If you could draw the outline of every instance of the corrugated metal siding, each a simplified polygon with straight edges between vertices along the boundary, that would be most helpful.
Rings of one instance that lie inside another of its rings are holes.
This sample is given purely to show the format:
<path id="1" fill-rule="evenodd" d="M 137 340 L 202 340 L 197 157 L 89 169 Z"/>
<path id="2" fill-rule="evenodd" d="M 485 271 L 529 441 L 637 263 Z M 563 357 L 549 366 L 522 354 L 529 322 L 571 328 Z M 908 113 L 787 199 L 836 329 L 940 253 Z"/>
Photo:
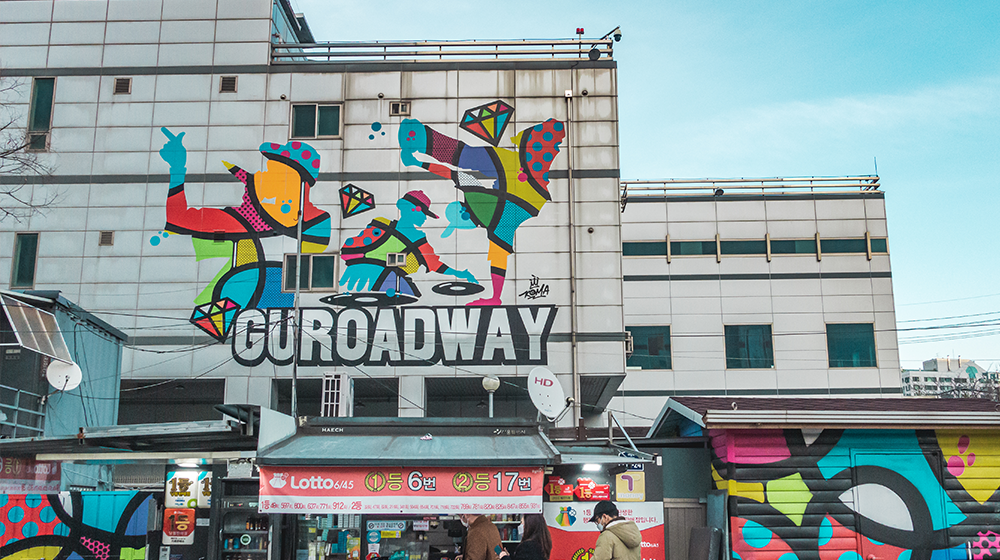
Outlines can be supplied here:
<path id="1" fill-rule="evenodd" d="M 860 554 L 862 558 L 981 558 L 1000 554 L 1000 497 L 1000 432 L 944 430 L 934 431 L 892 430 L 826 430 L 809 444 L 800 430 L 712 430 L 713 466 L 719 475 L 717 486 L 728 489 L 731 497 L 730 520 L 732 547 L 742 560 L 790 560 L 789 553 L 802 560 L 809 558 L 839 560 L 843 553 Z"/>

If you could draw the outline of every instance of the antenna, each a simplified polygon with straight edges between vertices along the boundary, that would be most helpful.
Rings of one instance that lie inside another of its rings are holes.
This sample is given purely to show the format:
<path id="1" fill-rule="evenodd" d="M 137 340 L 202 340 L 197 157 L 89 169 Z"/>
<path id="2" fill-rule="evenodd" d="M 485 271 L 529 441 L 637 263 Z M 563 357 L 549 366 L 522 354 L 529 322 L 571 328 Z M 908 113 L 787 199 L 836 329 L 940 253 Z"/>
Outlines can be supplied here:
<path id="1" fill-rule="evenodd" d="M 878 176 L 877 163 L 877 156 L 873 156 L 874 166 L 875 175 Z"/>

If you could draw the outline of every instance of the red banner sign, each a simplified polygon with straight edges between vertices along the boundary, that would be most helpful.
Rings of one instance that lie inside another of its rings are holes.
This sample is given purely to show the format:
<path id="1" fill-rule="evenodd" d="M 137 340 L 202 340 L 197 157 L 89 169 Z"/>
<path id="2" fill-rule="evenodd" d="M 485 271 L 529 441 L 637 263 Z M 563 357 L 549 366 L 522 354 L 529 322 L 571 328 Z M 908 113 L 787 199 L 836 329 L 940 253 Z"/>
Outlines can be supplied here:
<path id="1" fill-rule="evenodd" d="M 399 468 L 363 467 L 274 467 L 260 466 L 260 494 L 259 511 L 263 513 L 406 513 L 540 513 L 542 509 L 543 470 L 539 468 L 454 468 L 432 467 Z"/>
<path id="2" fill-rule="evenodd" d="M 545 504 L 543 514 L 550 531 L 553 545 L 550 556 L 551 560 L 590 560 L 593 554 L 595 545 L 600 532 L 596 525 L 588 521 L 593 514 L 594 502 L 558 502 Z M 617 503 L 620 515 L 636 523 L 642 536 L 641 560 L 663 560 L 665 556 L 665 545 L 662 502 Z"/>
<path id="3" fill-rule="evenodd" d="M 39 462 L 28 459 L 0 457 L 0 494 L 51 493 L 60 491 L 61 474 L 58 462 Z"/>

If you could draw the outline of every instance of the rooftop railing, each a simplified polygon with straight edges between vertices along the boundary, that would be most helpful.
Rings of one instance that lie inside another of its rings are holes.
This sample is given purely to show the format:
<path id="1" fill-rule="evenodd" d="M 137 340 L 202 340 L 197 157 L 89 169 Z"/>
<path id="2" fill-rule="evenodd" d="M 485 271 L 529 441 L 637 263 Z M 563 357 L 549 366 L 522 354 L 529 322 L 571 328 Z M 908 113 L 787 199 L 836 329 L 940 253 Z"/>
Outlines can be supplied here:
<path id="1" fill-rule="evenodd" d="M 323 62 L 355 63 L 366 62 L 418 62 L 548 61 L 557 60 L 596 60 L 613 58 L 613 39 L 605 39 L 505 40 L 415 41 L 330 42 L 307 44 L 272 44 L 271 64 Z"/>
<path id="2" fill-rule="evenodd" d="M 621 208 L 623 213 L 629 199 L 652 197 L 721 196 L 737 194 L 745 195 L 800 194 L 805 193 L 850 194 L 865 191 L 878 191 L 880 186 L 878 175 L 860 175 L 856 176 L 822 177 L 759 178 L 688 179 L 628 180 L 620 181 L 621 193 Z"/>

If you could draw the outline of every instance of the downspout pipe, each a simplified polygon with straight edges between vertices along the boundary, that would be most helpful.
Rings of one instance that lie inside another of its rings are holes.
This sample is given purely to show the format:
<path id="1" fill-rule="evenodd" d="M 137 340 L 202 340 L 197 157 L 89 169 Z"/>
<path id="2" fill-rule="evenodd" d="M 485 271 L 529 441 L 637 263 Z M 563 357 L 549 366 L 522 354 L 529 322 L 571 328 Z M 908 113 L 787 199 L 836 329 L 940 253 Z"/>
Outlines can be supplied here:
<path id="1" fill-rule="evenodd" d="M 567 113 L 566 134 L 565 139 L 568 163 L 569 241 L 570 263 L 570 300 L 571 328 L 571 364 L 573 401 L 573 413 L 574 425 L 577 430 L 577 440 L 586 440 L 586 433 L 581 412 L 581 382 L 578 365 L 578 342 L 577 337 L 578 329 L 576 261 L 577 256 L 575 218 L 575 192 L 573 156 L 573 146 L 571 140 L 571 134 L 573 119 L 573 98 L 575 87 L 575 74 L 571 79 L 571 85 L 574 89 L 567 90 L 565 96 Z"/>

